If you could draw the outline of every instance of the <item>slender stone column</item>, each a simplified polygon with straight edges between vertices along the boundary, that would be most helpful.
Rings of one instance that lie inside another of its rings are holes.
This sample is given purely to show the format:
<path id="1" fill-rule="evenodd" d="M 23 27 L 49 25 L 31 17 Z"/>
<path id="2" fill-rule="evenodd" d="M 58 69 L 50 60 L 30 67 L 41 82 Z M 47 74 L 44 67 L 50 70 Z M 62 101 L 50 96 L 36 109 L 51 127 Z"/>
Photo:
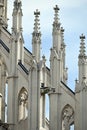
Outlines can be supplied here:
<path id="1" fill-rule="evenodd" d="M 37 67 L 37 65 L 35 61 L 36 60 L 33 60 L 32 67 L 30 73 L 30 77 L 31 87 L 31 91 L 30 89 L 31 93 L 30 91 L 31 97 L 30 101 L 31 99 L 30 103 L 31 102 L 30 106 L 31 108 L 30 107 L 31 111 L 30 124 L 30 129 L 33 130 L 39 130 L 40 124 L 40 119 L 39 115 L 40 111 L 39 106 L 40 108 L 40 81 L 39 77 L 40 79 L 39 75 L 39 71 Z"/>

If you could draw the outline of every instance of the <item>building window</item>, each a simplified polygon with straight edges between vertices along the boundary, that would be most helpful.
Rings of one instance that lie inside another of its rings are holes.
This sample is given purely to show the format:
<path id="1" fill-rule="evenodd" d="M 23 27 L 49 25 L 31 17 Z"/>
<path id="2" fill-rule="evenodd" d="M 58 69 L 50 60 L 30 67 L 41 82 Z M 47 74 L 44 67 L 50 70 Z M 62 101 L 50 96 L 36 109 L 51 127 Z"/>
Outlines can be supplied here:
<path id="1" fill-rule="evenodd" d="M 0 122 L 2 119 L 2 94 L 0 92 Z"/>
<path id="2" fill-rule="evenodd" d="M 6 83 L 5 86 L 5 122 L 7 122 L 7 116 L 8 104 L 7 100 L 8 98 L 8 83 Z"/>
<path id="3" fill-rule="evenodd" d="M 27 118 L 28 114 L 28 94 L 25 88 L 22 88 L 19 94 L 18 104 L 19 106 L 19 122 L 21 120 L 25 120 Z"/>

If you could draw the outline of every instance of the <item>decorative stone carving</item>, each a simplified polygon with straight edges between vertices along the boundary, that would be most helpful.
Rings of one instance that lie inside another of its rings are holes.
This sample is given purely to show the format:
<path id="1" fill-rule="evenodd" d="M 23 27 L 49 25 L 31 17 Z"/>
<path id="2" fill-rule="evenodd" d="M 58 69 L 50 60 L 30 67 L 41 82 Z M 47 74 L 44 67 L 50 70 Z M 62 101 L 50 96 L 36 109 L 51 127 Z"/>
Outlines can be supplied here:
<path id="1" fill-rule="evenodd" d="M 23 88 L 19 95 L 19 120 L 20 120 L 26 119 L 28 112 L 27 114 L 28 111 L 28 107 L 27 109 L 28 105 L 27 102 L 28 98 L 28 94 L 26 90 Z"/>
<path id="2" fill-rule="evenodd" d="M 62 130 L 69 130 L 71 124 L 74 120 L 74 113 L 73 109 L 70 105 L 66 105 L 64 109 L 63 108 L 62 119 L 63 117 L 62 126 Z"/>
<path id="3" fill-rule="evenodd" d="M 25 90 L 24 92 L 20 94 L 20 100 L 19 98 L 21 104 L 21 102 L 26 102 L 26 101 L 28 97 L 27 92 Z"/>

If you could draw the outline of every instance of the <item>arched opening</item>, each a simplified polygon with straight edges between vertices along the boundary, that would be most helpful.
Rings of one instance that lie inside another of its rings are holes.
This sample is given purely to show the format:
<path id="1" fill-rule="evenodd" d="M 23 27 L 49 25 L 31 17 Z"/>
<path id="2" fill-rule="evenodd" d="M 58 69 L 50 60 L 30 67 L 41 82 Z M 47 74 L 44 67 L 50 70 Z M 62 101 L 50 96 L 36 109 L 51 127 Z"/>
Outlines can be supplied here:
<path id="1" fill-rule="evenodd" d="M 45 112 L 46 110 L 46 118 L 49 119 L 49 97 L 47 93 L 46 95 L 46 105 L 45 110 L 46 108 Z"/>
<path id="2" fill-rule="evenodd" d="M 74 125 L 73 123 L 70 127 L 70 130 L 74 130 Z"/>
<path id="3" fill-rule="evenodd" d="M 28 94 L 27 90 L 23 87 L 20 91 L 18 97 L 18 107 L 19 111 L 18 109 L 19 113 L 18 115 L 19 117 L 19 122 L 21 120 L 25 120 L 28 116 Z"/>
<path id="4" fill-rule="evenodd" d="M 74 111 L 72 107 L 68 104 L 64 107 L 64 108 L 62 112 L 62 130 L 74 130 Z"/>
<path id="5" fill-rule="evenodd" d="M 0 122 L 2 118 L 2 94 L 0 92 Z"/>
<path id="6" fill-rule="evenodd" d="M 8 101 L 7 97 L 8 99 L 8 83 L 6 83 L 5 88 L 5 122 L 7 122 L 7 112 L 8 106 L 7 103 L 8 105 L 7 99 Z"/>

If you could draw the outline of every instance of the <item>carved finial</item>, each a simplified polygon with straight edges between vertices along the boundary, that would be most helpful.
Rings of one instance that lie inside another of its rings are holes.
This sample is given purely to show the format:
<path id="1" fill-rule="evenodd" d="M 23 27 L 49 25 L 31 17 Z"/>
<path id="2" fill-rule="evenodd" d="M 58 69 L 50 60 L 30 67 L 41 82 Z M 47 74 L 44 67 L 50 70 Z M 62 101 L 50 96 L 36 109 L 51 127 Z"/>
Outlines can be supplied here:
<path id="1" fill-rule="evenodd" d="M 40 31 L 40 27 L 39 24 L 40 26 L 39 20 L 40 22 L 39 18 L 40 12 L 38 10 L 37 8 L 35 12 L 34 11 L 35 18 L 34 22 L 35 20 L 34 27 L 34 33 L 32 34 L 38 33 L 36 34 L 40 33 L 39 29 Z"/>
<path id="2" fill-rule="evenodd" d="M 60 10 L 57 4 L 54 8 L 55 12 L 59 13 L 58 12 L 58 10 Z"/>
<path id="3" fill-rule="evenodd" d="M 82 43 L 85 39 L 85 35 L 82 34 L 80 37 Z"/>
<path id="4" fill-rule="evenodd" d="M 21 0 L 15 0 L 14 3 L 14 8 L 18 9 L 21 8 L 22 4 Z"/>
<path id="5" fill-rule="evenodd" d="M 85 36 L 82 34 L 80 37 L 81 41 L 80 46 L 80 52 L 79 57 L 81 57 L 86 56 L 85 51 L 86 53 L 85 49 L 85 45 L 84 40 L 85 40 Z"/>
<path id="6" fill-rule="evenodd" d="M 46 61 L 45 55 L 44 54 L 42 57 L 43 61 L 47 62 Z"/>
<path id="7" fill-rule="evenodd" d="M 59 9 L 57 5 L 54 7 L 55 14 L 54 15 L 54 23 L 58 23 L 59 18 L 58 17 L 58 13 Z"/>
<path id="8" fill-rule="evenodd" d="M 76 77 L 75 83 L 77 84 L 78 83 L 78 79 Z"/>
<path id="9" fill-rule="evenodd" d="M 61 33 L 64 34 L 64 29 L 65 28 L 61 27 Z"/>
<path id="10" fill-rule="evenodd" d="M 45 66 L 46 61 L 45 54 L 44 56 L 43 54 L 42 59 L 43 66 Z"/>
<path id="11" fill-rule="evenodd" d="M 60 27 L 59 19 L 58 15 L 59 7 L 56 5 L 54 8 L 55 13 L 54 16 L 54 20 L 53 25 L 54 29 L 59 29 Z"/>
<path id="12" fill-rule="evenodd" d="M 37 8 L 36 11 L 34 13 L 35 17 L 39 17 L 40 13 L 40 10 L 39 12 Z"/>
<path id="13" fill-rule="evenodd" d="M 45 59 L 45 55 L 43 55 L 42 57 L 43 61 Z"/>
<path id="14" fill-rule="evenodd" d="M 65 48 L 64 37 L 64 29 L 65 28 L 61 27 L 61 49 Z"/>
<path id="15" fill-rule="evenodd" d="M 62 26 L 61 28 L 61 35 L 63 42 L 64 40 L 64 30 Z"/>

